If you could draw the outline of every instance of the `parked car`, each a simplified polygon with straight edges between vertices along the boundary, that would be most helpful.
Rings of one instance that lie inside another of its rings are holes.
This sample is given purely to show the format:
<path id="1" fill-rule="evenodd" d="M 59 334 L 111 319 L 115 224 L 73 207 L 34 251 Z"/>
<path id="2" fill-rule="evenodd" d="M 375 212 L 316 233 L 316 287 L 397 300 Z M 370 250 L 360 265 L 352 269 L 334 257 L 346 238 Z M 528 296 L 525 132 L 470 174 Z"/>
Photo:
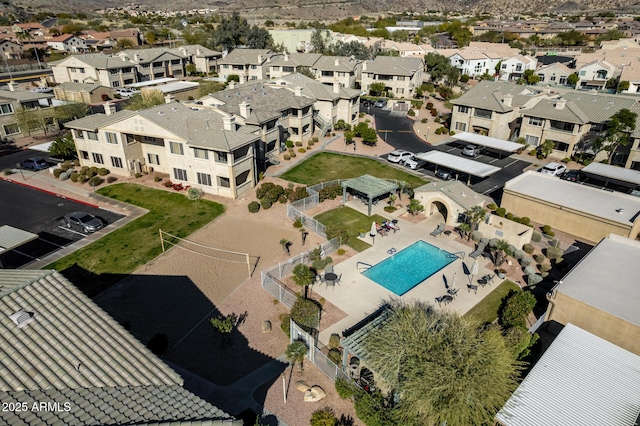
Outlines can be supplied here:
<path id="1" fill-rule="evenodd" d="M 139 92 L 140 91 L 129 88 L 123 88 L 116 90 L 116 94 L 120 95 L 122 97 L 131 97 L 139 93 Z"/>
<path id="2" fill-rule="evenodd" d="M 566 171 L 566 166 L 562 164 L 553 162 L 552 162 L 544 166 L 540 171 L 541 173 L 548 174 L 554 176 L 558 176 Z"/>
<path id="3" fill-rule="evenodd" d="M 396 150 L 387 155 L 387 159 L 389 162 L 402 164 L 403 162 L 413 156 L 413 153 L 409 152 L 405 150 Z"/>
<path id="4" fill-rule="evenodd" d="M 443 180 L 448 180 L 452 179 L 452 177 L 451 172 L 444 169 L 438 169 L 435 174 L 435 176 Z"/>
<path id="5" fill-rule="evenodd" d="M 563 173 L 560 176 L 561 179 L 574 182 L 580 182 L 582 178 L 582 172 L 579 170 L 568 170 Z"/>
<path id="6" fill-rule="evenodd" d="M 39 171 L 50 167 L 50 164 L 45 161 L 43 157 L 31 157 L 21 162 L 22 168 L 35 171 Z"/>
<path id="7" fill-rule="evenodd" d="M 484 152 L 484 148 L 482 147 L 470 144 L 471 145 L 466 145 L 462 151 L 462 154 L 466 156 L 473 157 L 475 157 L 474 158 L 479 156 Z"/>
<path id="8" fill-rule="evenodd" d="M 53 92 L 53 89 L 49 87 L 37 87 L 33 89 L 32 88 L 31 92 L 38 93 L 49 93 Z"/>
<path id="9" fill-rule="evenodd" d="M 83 212 L 74 212 L 64 216 L 65 223 L 68 228 L 72 229 L 76 229 L 81 231 L 85 233 L 92 233 L 97 231 L 103 227 L 103 223 L 100 219 L 89 213 Z"/>
<path id="10" fill-rule="evenodd" d="M 419 158 L 414 155 L 413 155 L 408 158 L 408 159 L 404 160 L 403 164 L 413 170 L 416 170 L 423 167 L 426 163 L 427 162 Z"/>
<path id="11" fill-rule="evenodd" d="M 383 99 L 375 101 L 373 105 L 374 107 L 383 108 L 387 106 L 387 100 L 381 100 Z"/>

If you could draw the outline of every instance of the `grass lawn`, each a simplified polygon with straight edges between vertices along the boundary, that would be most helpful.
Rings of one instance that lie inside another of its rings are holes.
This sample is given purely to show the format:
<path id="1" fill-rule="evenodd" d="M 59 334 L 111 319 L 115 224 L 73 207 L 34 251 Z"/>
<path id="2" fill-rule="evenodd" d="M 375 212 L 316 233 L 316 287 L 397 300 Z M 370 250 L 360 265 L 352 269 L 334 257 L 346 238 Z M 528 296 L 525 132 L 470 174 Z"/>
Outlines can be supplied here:
<path id="1" fill-rule="evenodd" d="M 134 184 L 117 184 L 98 190 L 99 194 L 147 209 L 149 213 L 108 234 L 91 244 L 49 265 L 45 269 L 55 269 L 60 271 L 89 296 L 93 296 L 119 281 L 138 267 L 153 259 L 162 252 L 158 231 L 160 229 L 182 238 L 186 237 L 223 213 L 225 208 L 222 204 L 205 200 L 191 201 L 182 193 L 171 193 Z"/>
<path id="2" fill-rule="evenodd" d="M 328 227 L 334 225 L 342 226 L 348 231 L 349 239 L 346 245 L 358 251 L 363 251 L 372 245 L 358 239 L 360 229 L 365 230 L 368 236 L 373 221 L 380 223 L 387 219 L 379 215 L 368 216 L 348 207 L 342 206 L 337 208 L 315 216 L 315 219 Z"/>
<path id="3" fill-rule="evenodd" d="M 463 316 L 469 318 L 473 317 L 483 323 L 489 323 L 494 321 L 498 316 L 498 311 L 504 297 L 512 290 L 521 291 L 521 288 L 513 282 L 509 280 L 505 280 Z"/>
<path id="4" fill-rule="evenodd" d="M 391 166 L 372 159 L 356 157 L 332 153 L 322 152 L 312 156 L 286 172 L 280 177 L 290 181 L 308 185 L 311 185 L 326 181 L 358 177 L 365 174 L 369 174 L 376 177 L 406 181 L 409 186 L 417 187 L 429 182 Z"/>

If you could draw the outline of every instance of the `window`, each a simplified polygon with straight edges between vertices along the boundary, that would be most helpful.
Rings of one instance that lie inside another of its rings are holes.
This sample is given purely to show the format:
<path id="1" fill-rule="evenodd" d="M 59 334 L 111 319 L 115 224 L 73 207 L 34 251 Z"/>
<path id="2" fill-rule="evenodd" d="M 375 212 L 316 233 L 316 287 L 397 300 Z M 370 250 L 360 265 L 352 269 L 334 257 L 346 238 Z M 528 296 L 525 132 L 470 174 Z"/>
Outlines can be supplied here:
<path id="1" fill-rule="evenodd" d="M 98 153 L 92 153 L 93 161 L 94 163 L 103 164 L 104 164 L 102 154 Z"/>
<path id="2" fill-rule="evenodd" d="M 254 70 L 258 69 L 257 68 L 257 65 L 251 65 L 251 69 Z"/>
<path id="3" fill-rule="evenodd" d="M 537 146 L 540 138 L 537 136 L 530 135 L 526 135 L 525 138 L 526 144 L 532 146 Z"/>
<path id="4" fill-rule="evenodd" d="M 193 148 L 194 153 L 194 157 L 199 159 L 203 159 L 207 160 L 209 158 L 207 150 L 198 148 Z"/>
<path id="5" fill-rule="evenodd" d="M 124 73 L 128 73 L 132 72 L 132 68 L 130 67 L 125 67 L 127 68 L 123 68 L 122 71 Z"/>
<path id="6" fill-rule="evenodd" d="M 107 143 L 114 144 L 118 144 L 118 141 L 116 133 L 110 132 L 106 132 L 106 137 Z"/>
<path id="7" fill-rule="evenodd" d="M 538 117 L 529 117 L 529 125 L 541 127 L 543 124 L 543 119 Z"/>
<path id="8" fill-rule="evenodd" d="M 115 157 L 111 156 L 110 158 L 111 160 L 112 167 L 123 168 L 122 161 L 120 157 Z"/>
<path id="9" fill-rule="evenodd" d="M 184 169 L 173 168 L 174 174 L 174 178 L 178 180 L 187 181 L 187 171 Z"/>
<path id="10" fill-rule="evenodd" d="M 230 182 L 229 178 L 217 176 L 217 185 L 220 187 L 229 188 L 230 186 Z"/>
<path id="11" fill-rule="evenodd" d="M 88 139 L 98 141 L 98 134 L 95 132 L 87 131 L 87 137 Z"/>
<path id="12" fill-rule="evenodd" d="M 396 93 L 399 94 L 404 94 L 404 88 L 396 88 Z"/>
<path id="13" fill-rule="evenodd" d="M 507 64 L 503 63 L 501 66 L 501 69 L 507 69 Z"/>
<path id="14" fill-rule="evenodd" d="M 257 76 L 251 76 L 251 80 L 257 80 Z"/>
<path id="15" fill-rule="evenodd" d="M 516 67 L 516 71 L 518 72 L 522 71 L 522 64 L 518 64 Z"/>
<path id="16" fill-rule="evenodd" d="M 113 81 L 112 83 L 112 87 L 120 87 L 120 82 L 118 81 Z"/>
<path id="17" fill-rule="evenodd" d="M 545 80 L 545 75 L 543 74 L 538 74 L 538 76 L 540 80 L 540 82 L 544 82 Z M 555 75 L 551 77 L 551 81 L 555 81 Z"/>
<path id="18" fill-rule="evenodd" d="M 334 74 L 334 72 L 332 71 L 322 71 L 322 76 L 325 77 L 332 77 Z"/>
<path id="19" fill-rule="evenodd" d="M 397 81 L 405 81 L 405 78 L 407 77 L 403 76 L 397 76 Z"/>
<path id="20" fill-rule="evenodd" d="M 171 142 L 169 143 L 170 147 L 170 152 L 173 154 L 180 155 L 184 155 L 183 143 L 173 142 Z"/>
<path id="21" fill-rule="evenodd" d="M 572 123 L 550 120 L 550 125 L 551 129 L 560 131 L 569 132 L 573 132 L 574 128 L 574 124 Z"/>
<path id="22" fill-rule="evenodd" d="M 11 114 L 15 113 L 14 112 L 13 107 L 11 104 L 4 104 L 0 105 L 0 115 Z"/>
<path id="23" fill-rule="evenodd" d="M 280 71 L 280 66 L 273 66 L 272 69 L 274 71 Z"/>
<path id="24" fill-rule="evenodd" d="M 171 60 L 171 64 L 174 65 L 180 64 L 180 60 L 176 59 L 177 60 Z"/>
<path id="25" fill-rule="evenodd" d="M 554 141 L 554 149 L 559 151 L 566 152 L 567 152 L 569 148 L 569 144 L 564 142 Z"/>
<path id="26" fill-rule="evenodd" d="M 229 69 L 229 65 L 222 65 L 222 68 L 225 69 Z"/>
<path id="27" fill-rule="evenodd" d="M 198 173 L 200 172 L 197 173 L 197 178 L 198 184 L 208 186 L 212 186 L 211 174 Z"/>
<path id="28" fill-rule="evenodd" d="M 119 70 L 117 69 L 110 69 L 109 72 L 112 75 L 118 74 L 119 72 Z"/>
<path id="29" fill-rule="evenodd" d="M 586 75 L 586 71 L 582 70 L 584 71 L 580 71 L 579 76 L 581 76 L 581 77 Z"/>
<path id="30" fill-rule="evenodd" d="M 20 133 L 20 129 L 18 124 L 14 123 L 12 124 L 4 125 L 4 129 L 5 135 L 11 135 Z"/>
<path id="31" fill-rule="evenodd" d="M 161 62 L 153 62 L 153 65 L 151 66 L 156 67 L 160 67 L 164 64 Z"/>
<path id="32" fill-rule="evenodd" d="M 148 63 L 144 63 L 143 65 L 142 63 L 142 68 L 145 68 L 143 69 L 149 68 L 150 64 Z"/>
<path id="33" fill-rule="evenodd" d="M 556 82 L 554 81 L 556 81 L 556 77 L 557 76 L 553 75 L 550 77 L 550 81 Z"/>
<path id="34" fill-rule="evenodd" d="M 148 153 L 147 155 L 148 163 L 151 164 L 156 165 L 160 165 L 159 158 L 160 157 L 156 154 Z"/>
<path id="35" fill-rule="evenodd" d="M 228 154 L 224 152 L 221 152 L 215 151 L 215 161 L 218 163 L 222 163 L 227 164 L 228 162 Z"/>
<path id="36" fill-rule="evenodd" d="M 482 118 L 486 118 L 491 119 L 492 115 L 492 111 L 484 109 L 476 108 L 475 109 L 474 116 Z"/>
<path id="37" fill-rule="evenodd" d="M 455 125 L 455 130 L 458 131 L 462 131 L 462 132 L 466 131 L 466 128 L 467 124 L 462 122 L 456 122 Z"/>
<path id="38" fill-rule="evenodd" d="M 154 78 L 160 78 L 164 77 L 164 73 L 162 72 L 157 72 L 159 73 L 154 73 Z"/>
<path id="39" fill-rule="evenodd" d="M 462 106 L 460 104 L 457 108 L 458 112 L 464 114 L 468 114 L 469 112 L 469 107 L 467 106 Z"/>
<path id="40" fill-rule="evenodd" d="M 89 158 L 89 153 L 86 151 L 81 150 L 80 153 L 83 160 L 88 160 Z"/>

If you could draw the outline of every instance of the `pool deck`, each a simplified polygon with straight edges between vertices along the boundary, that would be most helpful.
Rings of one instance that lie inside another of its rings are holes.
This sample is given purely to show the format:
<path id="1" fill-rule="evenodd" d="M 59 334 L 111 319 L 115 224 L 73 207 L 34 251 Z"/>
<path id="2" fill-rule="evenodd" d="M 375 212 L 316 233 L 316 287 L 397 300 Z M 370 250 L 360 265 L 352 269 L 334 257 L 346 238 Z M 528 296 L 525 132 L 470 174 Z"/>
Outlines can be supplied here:
<path id="1" fill-rule="evenodd" d="M 399 231 L 389 233 L 386 237 L 376 236 L 372 247 L 334 266 L 335 274 L 342 274 L 341 283 L 329 288 L 323 284 L 313 285 L 313 293 L 320 295 L 346 313 L 348 316 L 319 333 L 319 340 L 327 345 L 331 334 L 336 333 L 340 335 L 346 330 L 353 326 L 372 313 L 385 301 L 396 299 L 404 301 L 419 300 L 428 302 L 438 309 L 464 314 L 493 290 L 501 281 L 495 278 L 492 284 L 484 287 L 478 285 L 477 294 L 467 289 L 471 277 L 465 274 L 464 263 L 468 272 L 474 260 L 468 256 L 472 249 L 455 241 L 452 236 L 447 236 L 443 233 L 436 237 L 429 235 L 442 221 L 440 214 L 436 214 L 415 225 L 398 218 Z M 363 275 L 356 268 L 358 261 L 374 265 L 391 256 L 386 251 L 394 247 L 398 252 L 419 240 L 422 240 L 451 253 L 464 252 L 464 259 L 457 259 L 401 296 L 395 294 Z M 447 305 L 438 306 L 435 298 L 447 294 L 444 279 L 451 288 L 454 274 L 456 278 L 454 288 L 458 288 L 459 292 L 452 302 Z M 477 285 L 477 279 L 493 271 L 493 265 L 489 258 L 479 257 L 478 274 L 474 276 L 473 284 Z M 357 203 L 348 202 L 346 205 L 361 211 Z M 367 235 L 363 240 L 371 244 L 372 238 Z M 390 217 L 382 210 L 380 214 Z"/>

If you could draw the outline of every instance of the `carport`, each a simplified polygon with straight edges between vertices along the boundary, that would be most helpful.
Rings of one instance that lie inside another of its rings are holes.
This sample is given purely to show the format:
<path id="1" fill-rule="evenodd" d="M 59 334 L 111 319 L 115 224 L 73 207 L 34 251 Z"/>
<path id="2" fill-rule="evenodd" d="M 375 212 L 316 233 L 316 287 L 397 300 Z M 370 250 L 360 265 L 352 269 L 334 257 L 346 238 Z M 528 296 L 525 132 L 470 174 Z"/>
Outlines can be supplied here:
<path id="1" fill-rule="evenodd" d="M 592 163 L 582 169 L 582 173 L 584 174 L 606 182 L 605 186 L 611 181 L 616 184 L 620 184 L 629 187 L 633 190 L 636 190 L 640 185 L 640 171 L 599 163 Z"/>
<path id="2" fill-rule="evenodd" d="M 0 226 L 0 255 L 12 250 L 22 245 L 39 238 L 38 234 L 34 234 L 8 225 Z M 3 268 L 2 261 L 0 257 L 0 268 Z"/>
<path id="3" fill-rule="evenodd" d="M 467 183 L 469 185 L 471 175 L 483 178 L 491 175 L 501 170 L 501 168 L 487 164 L 460 157 L 440 151 L 433 150 L 426 153 L 416 154 L 415 156 L 427 162 L 465 173 L 469 176 Z"/>
<path id="4" fill-rule="evenodd" d="M 456 134 L 451 138 L 464 142 L 480 146 L 497 151 L 504 152 L 513 153 L 523 148 L 524 145 L 517 143 L 473 133 L 465 132 L 458 134 Z"/>
<path id="5" fill-rule="evenodd" d="M 356 195 L 367 200 L 368 208 L 368 216 L 371 216 L 371 211 L 373 199 L 389 193 L 397 192 L 398 185 L 389 181 L 366 174 L 356 178 L 348 179 L 342 182 L 343 192 L 343 199 L 346 204 L 347 198 L 347 189 L 349 188 L 355 191 Z"/>

